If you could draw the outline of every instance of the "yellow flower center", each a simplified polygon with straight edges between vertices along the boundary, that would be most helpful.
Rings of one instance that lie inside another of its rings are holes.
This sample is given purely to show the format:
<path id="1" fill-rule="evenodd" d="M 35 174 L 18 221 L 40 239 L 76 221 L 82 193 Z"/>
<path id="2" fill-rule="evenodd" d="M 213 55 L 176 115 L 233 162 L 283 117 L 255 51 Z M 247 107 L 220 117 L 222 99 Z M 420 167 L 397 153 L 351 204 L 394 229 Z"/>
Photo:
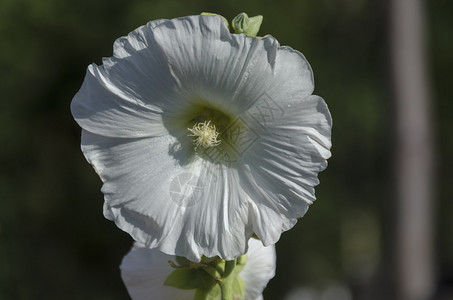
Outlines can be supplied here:
<path id="1" fill-rule="evenodd" d="M 196 151 L 200 146 L 206 149 L 207 148 L 219 145 L 221 141 L 217 139 L 219 134 L 216 129 L 216 126 L 209 123 L 212 121 L 206 121 L 202 123 L 201 122 L 194 125 L 193 128 L 187 128 L 190 132 L 189 136 L 194 137 L 193 142 L 194 146 Z"/>

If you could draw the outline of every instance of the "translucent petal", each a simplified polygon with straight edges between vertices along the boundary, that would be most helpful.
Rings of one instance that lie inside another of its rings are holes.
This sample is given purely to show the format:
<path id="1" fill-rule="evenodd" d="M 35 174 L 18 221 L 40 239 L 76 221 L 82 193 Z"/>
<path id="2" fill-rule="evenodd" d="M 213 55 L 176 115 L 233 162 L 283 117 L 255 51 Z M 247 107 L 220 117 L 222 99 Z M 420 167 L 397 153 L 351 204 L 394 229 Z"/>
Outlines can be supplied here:
<path id="1" fill-rule="evenodd" d="M 278 240 L 281 232 L 289 229 L 295 224 L 296 220 L 304 215 L 310 205 L 315 199 L 314 188 L 319 182 L 316 175 L 328 165 L 326 161 L 330 156 L 330 138 L 331 120 L 330 115 L 323 99 L 317 96 L 312 96 L 289 104 L 283 116 L 267 120 L 266 128 L 261 126 L 249 118 L 249 124 L 260 138 L 243 154 L 242 161 L 244 165 L 239 174 L 242 187 L 252 200 L 251 207 L 251 219 L 254 223 L 253 230 L 258 235 L 265 245 L 272 244 Z"/>
<path id="2" fill-rule="evenodd" d="M 183 219 L 186 215 L 187 207 L 191 205 L 190 198 L 192 191 L 188 190 L 177 191 L 174 185 L 186 174 L 199 174 L 199 165 L 196 161 L 189 164 L 190 154 L 182 150 L 192 148 L 180 147 L 178 140 L 169 135 L 155 138 L 124 139 L 103 137 L 84 130 L 82 134 L 82 149 L 88 161 L 92 164 L 104 183 L 102 188 L 105 198 L 104 213 L 107 218 L 114 220 L 117 226 L 132 235 L 134 239 L 151 247 L 165 248 L 167 253 L 174 254 L 177 242 L 185 237 L 180 235 Z M 175 194 L 171 194 L 174 189 Z"/>
<path id="3" fill-rule="evenodd" d="M 191 300 L 194 298 L 195 290 L 184 290 L 164 285 L 164 282 L 174 269 L 169 265 L 168 261 L 176 261 L 174 256 L 167 255 L 155 249 L 151 250 L 140 244 L 136 243 L 129 253 L 124 257 L 120 266 L 122 279 L 127 289 L 129 294 L 133 300 L 152 300 L 157 299 L 166 300 L 183 299 Z"/>
<path id="4" fill-rule="evenodd" d="M 183 151 L 189 147 L 179 147 L 178 140 L 170 136 L 134 139 L 106 138 L 83 130 L 82 141 L 82 148 L 88 161 L 92 164 L 104 183 L 102 190 L 105 196 L 104 215 L 115 222 L 118 227 L 131 234 L 134 239 L 152 248 L 157 247 L 166 253 L 184 256 L 193 261 L 199 261 L 202 255 L 210 257 L 219 255 L 226 259 L 233 259 L 245 253 L 247 248 L 246 242 L 253 233 L 249 225 L 247 206 L 242 202 L 244 198 L 238 188 L 237 175 L 231 170 L 223 166 L 209 163 Z"/>
<path id="5" fill-rule="evenodd" d="M 264 247 L 260 241 L 252 238 L 249 241 L 248 259 L 245 267 L 240 274 L 240 276 L 243 280 L 246 286 L 245 299 L 262 299 L 262 293 L 269 281 L 275 276 L 276 260 L 275 245 Z"/>

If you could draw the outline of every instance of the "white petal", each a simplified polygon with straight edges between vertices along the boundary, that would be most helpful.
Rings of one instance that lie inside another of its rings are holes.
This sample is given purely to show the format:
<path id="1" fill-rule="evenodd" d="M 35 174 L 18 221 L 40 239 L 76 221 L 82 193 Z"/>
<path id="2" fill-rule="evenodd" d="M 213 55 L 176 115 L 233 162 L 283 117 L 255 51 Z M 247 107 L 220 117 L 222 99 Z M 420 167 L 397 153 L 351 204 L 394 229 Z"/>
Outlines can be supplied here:
<path id="1" fill-rule="evenodd" d="M 162 24 L 154 29 L 154 36 L 156 41 L 161 47 L 174 75 L 178 80 L 181 88 L 207 101 L 215 107 L 219 107 L 230 111 L 234 114 L 239 114 L 249 107 L 263 94 L 279 99 L 284 99 L 309 96 L 313 90 L 313 75 L 309 65 L 302 54 L 288 47 L 280 47 L 277 41 L 271 36 L 267 36 L 262 39 L 251 38 L 244 35 L 230 34 L 224 24 L 222 19 L 217 16 L 192 16 L 183 18 L 171 20 Z"/>
<path id="2" fill-rule="evenodd" d="M 168 20 L 162 19 L 151 21 L 146 24 L 147 25 L 142 26 L 131 32 L 127 36 L 118 38 L 114 44 L 113 51 L 114 49 L 113 55 L 118 58 L 123 58 L 135 55 L 136 52 L 143 50 L 149 46 L 149 40 L 153 40 L 148 36 L 155 27 Z"/>
<path id="3" fill-rule="evenodd" d="M 244 165 L 240 174 L 240 180 L 243 188 L 253 200 L 251 204 L 251 220 L 253 220 L 253 230 L 266 246 L 278 241 L 281 232 L 289 229 L 295 224 L 297 219 L 303 216 L 311 203 L 315 200 L 314 188 L 319 182 L 316 175 L 327 166 L 326 159 L 330 157 L 330 140 L 331 118 L 323 99 L 317 96 L 311 96 L 301 101 L 294 101 L 281 117 L 270 120 L 265 128 L 258 125 L 254 129 L 259 138 L 244 154 L 242 161 Z"/>
<path id="4" fill-rule="evenodd" d="M 199 189 L 196 202 L 193 206 L 187 208 L 186 213 L 181 218 L 181 230 L 179 239 L 175 250 L 178 255 L 183 255 L 193 261 L 199 261 L 202 255 L 209 257 L 219 256 L 226 260 L 232 260 L 244 254 L 247 250 L 247 241 L 253 233 L 251 225 L 248 219 L 248 210 L 245 200 L 247 195 L 243 194 L 240 188 L 236 171 L 222 165 L 206 162 L 202 166 L 199 173 L 194 173 L 198 178 L 196 185 Z M 168 253 L 171 249 L 160 248 Z"/>
<path id="5" fill-rule="evenodd" d="M 81 88 L 74 98 L 71 104 L 71 110 L 75 119 L 82 128 L 91 132 L 105 136 L 118 137 L 132 137 L 159 136 L 168 132 L 162 123 L 161 112 L 140 104 L 109 83 L 97 66 L 91 65 L 88 69 L 84 82 Z"/>
<path id="6" fill-rule="evenodd" d="M 175 257 L 163 253 L 155 249 L 148 249 L 142 244 L 136 243 L 130 252 L 124 257 L 120 267 L 122 278 L 132 299 L 137 300 L 160 299 L 164 300 L 183 299 L 193 299 L 194 294 L 194 290 L 182 290 L 162 285 L 174 269 L 168 264 L 168 260 L 175 261 Z M 275 274 L 276 262 L 275 245 L 264 247 L 260 241 L 251 238 L 248 243 L 249 247 L 247 263 L 239 275 L 243 280 L 245 284 L 245 300 L 255 300 L 262 299 L 262 293 L 268 282 Z"/>
<path id="7" fill-rule="evenodd" d="M 178 107 L 177 103 L 181 102 L 181 96 L 176 86 L 176 82 L 171 74 L 168 66 L 158 47 L 153 40 L 151 27 L 165 21 L 159 21 L 139 28 L 131 33 L 126 37 L 118 39 L 114 46 L 114 57 L 103 60 L 103 66 L 93 64 L 88 67 L 85 79 L 81 88 L 75 96 L 71 104 L 71 110 L 75 119 L 82 128 L 96 134 L 113 137 L 131 137 L 160 136 L 168 132 L 163 123 L 162 118 L 163 113 L 171 114 L 173 110 Z"/>

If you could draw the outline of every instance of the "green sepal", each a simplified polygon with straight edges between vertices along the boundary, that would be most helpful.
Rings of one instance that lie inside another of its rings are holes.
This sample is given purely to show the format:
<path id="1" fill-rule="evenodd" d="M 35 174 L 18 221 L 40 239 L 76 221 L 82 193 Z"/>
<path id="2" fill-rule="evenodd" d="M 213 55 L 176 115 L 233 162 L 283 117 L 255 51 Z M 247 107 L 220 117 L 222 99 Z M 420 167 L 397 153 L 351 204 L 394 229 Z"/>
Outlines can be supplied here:
<path id="1" fill-rule="evenodd" d="M 244 268 L 247 262 L 248 258 L 247 254 L 241 256 L 236 259 L 236 265 L 234 271 L 237 274 L 239 274 Z"/>
<path id="2" fill-rule="evenodd" d="M 191 263 L 187 258 L 180 256 L 176 256 L 175 259 L 177 264 L 182 267 L 189 267 Z"/>
<path id="3" fill-rule="evenodd" d="M 207 272 L 200 268 L 190 269 L 185 268 L 183 269 L 175 269 L 167 278 L 164 283 L 164 285 L 170 286 L 185 290 L 194 289 L 209 289 L 215 284 L 213 279 Z"/>
<path id="4" fill-rule="evenodd" d="M 248 19 L 250 20 L 247 28 L 245 32 L 246 35 L 252 37 L 256 37 L 258 33 L 263 20 L 263 16 L 261 15 L 259 15 Z"/>
<path id="5" fill-rule="evenodd" d="M 244 299 L 243 298 L 245 294 L 245 284 L 241 277 L 240 278 L 239 274 L 244 268 L 248 259 L 248 255 L 244 255 L 242 256 L 237 258 L 236 261 L 235 267 L 232 275 L 233 279 L 232 285 L 233 293 L 234 295 L 240 299 Z"/>
<path id="6" fill-rule="evenodd" d="M 229 30 L 229 25 L 228 20 L 224 17 L 218 14 L 206 12 L 202 12 L 201 15 L 210 16 L 221 16 L 228 30 Z"/>
<path id="7" fill-rule="evenodd" d="M 217 285 L 213 285 L 211 289 L 197 289 L 195 293 L 194 300 L 217 300 L 220 298 L 221 292 L 220 286 L 216 284 Z"/>
<path id="8" fill-rule="evenodd" d="M 233 292 L 234 295 L 240 299 L 244 299 L 243 298 L 245 294 L 245 284 L 241 277 L 239 276 L 235 276 L 232 284 Z"/>

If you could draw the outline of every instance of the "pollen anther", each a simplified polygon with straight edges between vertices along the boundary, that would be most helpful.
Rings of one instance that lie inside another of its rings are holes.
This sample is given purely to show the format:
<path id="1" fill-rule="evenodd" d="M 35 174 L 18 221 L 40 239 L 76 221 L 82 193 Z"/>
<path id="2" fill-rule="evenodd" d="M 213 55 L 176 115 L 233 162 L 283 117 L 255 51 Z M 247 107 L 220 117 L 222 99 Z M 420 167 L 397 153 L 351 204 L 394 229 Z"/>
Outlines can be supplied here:
<path id="1" fill-rule="evenodd" d="M 200 146 L 206 149 L 207 148 L 219 145 L 221 141 L 217 139 L 219 134 L 216 129 L 216 126 L 209 123 L 212 121 L 204 121 L 206 122 L 201 122 L 194 125 L 193 128 L 186 128 L 192 133 L 188 136 L 194 137 L 193 142 L 194 146 L 196 151 Z"/>

